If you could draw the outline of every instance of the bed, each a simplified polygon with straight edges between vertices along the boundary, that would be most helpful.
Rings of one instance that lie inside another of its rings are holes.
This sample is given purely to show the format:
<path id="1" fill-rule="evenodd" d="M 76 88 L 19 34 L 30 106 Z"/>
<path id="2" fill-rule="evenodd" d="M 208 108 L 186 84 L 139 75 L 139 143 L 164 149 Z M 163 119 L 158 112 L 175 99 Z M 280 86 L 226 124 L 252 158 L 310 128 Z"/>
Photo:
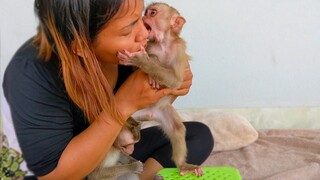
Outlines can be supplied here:
<path id="1" fill-rule="evenodd" d="M 237 168 L 244 180 L 320 180 L 320 128 L 278 128 L 256 128 L 253 124 L 258 122 L 250 122 L 247 117 L 234 112 L 210 111 L 202 111 L 184 110 L 179 112 L 182 118 L 186 121 L 199 121 L 208 125 L 215 139 L 215 146 L 210 156 L 203 164 L 203 166 L 229 166 Z M 151 123 L 147 124 L 143 124 L 143 128 L 155 125 Z M 295 110 L 289 114 L 296 113 L 302 113 Z M 270 120 L 268 120 L 268 126 L 275 127 L 270 124 Z M 261 117 L 258 123 L 262 124 Z M 270 114 L 270 110 L 267 112 Z"/>
<path id="2" fill-rule="evenodd" d="M 258 129 L 253 126 L 247 118 L 236 113 L 213 111 L 191 112 L 189 111 L 180 113 L 184 120 L 189 121 L 199 121 L 207 124 L 210 128 L 212 133 L 215 138 L 215 146 L 210 156 L 203 164 L 203 166 L 230 166 L 238 169 L 241 175 L 244 180 L 258 180 L 262 179 L 271 180 L 320 180 L 320 129 L 316 128 L 290 128 Z"/>
<path id="3" fill-rule="evenodd" d="M 252 179 L 253 180 L 265 179 L 270 180 L 320 180 L 320 130 L 300 129 L 269 129 L 267 130 L 258 130 L 258 138 L 252 143 L 244 147 L 235 150 L 225 151 L 213 152 L 203 165 L 206 166 L 231 166 L 238 169 L 243 179 L 246 180 Z"/>

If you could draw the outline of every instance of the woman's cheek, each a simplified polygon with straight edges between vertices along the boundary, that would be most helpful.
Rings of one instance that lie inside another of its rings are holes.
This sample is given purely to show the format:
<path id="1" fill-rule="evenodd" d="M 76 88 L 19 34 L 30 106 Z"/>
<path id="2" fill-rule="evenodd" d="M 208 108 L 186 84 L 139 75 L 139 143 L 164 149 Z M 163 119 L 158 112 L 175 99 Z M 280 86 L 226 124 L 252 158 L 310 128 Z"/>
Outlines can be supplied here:
<path id="1" fill-rule="evenodd" d="M 137 44 L 130 46 L 128 49 L 129 52 L 137 52 L 141 50 L 141 46 L 143 45 Z"/>
<path id="2" fill-rule="evenodd" d="M 136 52 L 141 50 L 141 46 L 142 44 L 135 42 L 134 38 L 131 36 L 124 38 L 120 41 L 118 43 L 120 44 L 117 46 L 121 48 L 117 48 L 121 51 L 124 50 L 128 50 L 130 52 Z"/>

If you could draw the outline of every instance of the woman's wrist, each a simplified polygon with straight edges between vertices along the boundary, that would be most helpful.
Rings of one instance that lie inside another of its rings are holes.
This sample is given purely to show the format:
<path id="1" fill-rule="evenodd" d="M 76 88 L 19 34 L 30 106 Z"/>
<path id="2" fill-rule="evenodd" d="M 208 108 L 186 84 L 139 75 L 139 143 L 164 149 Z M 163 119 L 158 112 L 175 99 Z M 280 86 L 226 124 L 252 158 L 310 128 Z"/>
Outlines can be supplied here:
<path id="1" fill-rule="evenodd" d="M 116 107 L 124 120 L 125 121 L 137 110 L 133 110 L 135 109 L 129 105 L 131 104 L 127 102 L 116 96 L 115 97 Z"/>

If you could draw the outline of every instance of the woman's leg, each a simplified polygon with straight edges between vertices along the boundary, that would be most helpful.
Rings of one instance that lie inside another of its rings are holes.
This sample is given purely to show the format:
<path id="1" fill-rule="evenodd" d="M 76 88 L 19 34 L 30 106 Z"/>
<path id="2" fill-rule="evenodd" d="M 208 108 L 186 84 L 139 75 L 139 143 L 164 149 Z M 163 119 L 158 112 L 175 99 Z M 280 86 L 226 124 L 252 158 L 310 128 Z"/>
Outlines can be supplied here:
<path id="1" fill-rule="evenodd" d="M 135 146 L 135 150 L 132 156 L 137 159 L 145 163 L 145 169 L 143 174 L 148 174 L 153 175 L 159 170 L 163 167 L 175 167 L 175 165 L 171 158 L 172 154 L 172 148 L 170 142 L 163 133 L 158 127 L 152 127 L 141 130 L 141 139 Z M 184 122 L 186 129 L 186 142 L 188 151 L 187 158 L 187 162 L 191 164 L 200 165 L 205 161 L 212 151 L 214 142 L 212 135 L 209 128 L 205 124 L 198 122 Z"/>
<path id="2" fill-rule="evenodd" d="M 144 170 L 139 176 L 140 179 L 143 180 L 149 180 L 153 179 L 156 174 L 159 170 L 163 169 L 163 167 L 158 161 L 153 158 L 148 158 L 144 163 Z"/>

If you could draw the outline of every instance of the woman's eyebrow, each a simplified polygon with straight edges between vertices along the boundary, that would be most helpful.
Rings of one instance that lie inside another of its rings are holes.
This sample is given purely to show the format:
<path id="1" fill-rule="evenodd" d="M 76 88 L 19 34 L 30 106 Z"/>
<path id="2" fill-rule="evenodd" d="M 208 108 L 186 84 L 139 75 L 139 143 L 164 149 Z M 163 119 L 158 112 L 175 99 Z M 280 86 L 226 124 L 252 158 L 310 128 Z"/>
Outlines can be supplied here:
<path id="1" fill-rule="evenodd" d="M 123 27 L 123 28 L 120 29 L 123 30 L 127 28 L 132 26 L 138 22 L 139 18 L 137 18 L 137 19 L 133 21 L 129 24 L 128 25 Z"/>

